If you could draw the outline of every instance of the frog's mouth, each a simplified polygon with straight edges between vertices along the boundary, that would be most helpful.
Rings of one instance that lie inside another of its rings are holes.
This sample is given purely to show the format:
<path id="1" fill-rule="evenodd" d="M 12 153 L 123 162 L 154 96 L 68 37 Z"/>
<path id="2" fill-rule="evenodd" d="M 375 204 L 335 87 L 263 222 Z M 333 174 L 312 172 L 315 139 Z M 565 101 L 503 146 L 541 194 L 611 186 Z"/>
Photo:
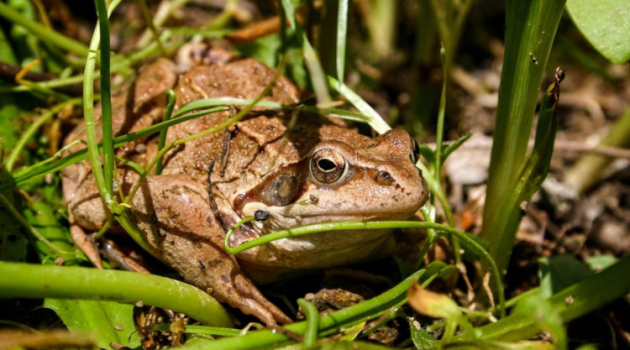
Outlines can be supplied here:
<path id="1" fill-rule="evenodd" d="M 285 206 L 268 206 L 263 203 L 255 202 L 250 202 L 245 205 L 241 211 L 242 217 L 254 216 L 257 211 L 261 210 L 270 214 L 270 219 L 278 223 L 285 228 L 321 223 L 326 223 L 346 221 L 371 221 L 404 220 L 413 216 L 420 207 L 414 203 L 407 205 L 394 208 L 384 208 L 367 206 L 365 210 L 358 209 L 343 211 L 342 209 L 331 206 L 324 207 L 313 203 L 301 203 L 299 202 Z"/>
<path id="2" fill-rule="evenodd" d="M 246 217 L 248 212 L 253 209 L 252 214 L 257 210 L 263 210 L 269 213 L 269 216 L 263 225 L 265 229 L 280 230 L 309 225 L 350 221 L 354 222 L 402 220 L 406 220 L 414 215 L 416 211 L 404 213 L 386 213 L 352 212 L 336 213 L 332 212 L 318 213 L 304 213 L 291 211 L 289 207 L 268 207 L 255 209 L 249 206 L 243 213 Z"/>

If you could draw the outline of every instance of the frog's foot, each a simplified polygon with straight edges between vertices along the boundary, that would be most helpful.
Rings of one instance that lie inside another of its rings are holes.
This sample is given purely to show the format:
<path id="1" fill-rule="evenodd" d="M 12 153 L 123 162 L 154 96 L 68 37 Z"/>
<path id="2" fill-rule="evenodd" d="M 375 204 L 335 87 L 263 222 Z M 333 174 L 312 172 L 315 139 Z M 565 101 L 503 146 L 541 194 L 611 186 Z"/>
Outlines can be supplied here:
<path id="1" fill-rule="evenodd" d="M 150 274 L 150 272 L 147 268 L 137 261 L 132 258 L 129 253 L 122 250 L 113 240 L 109 239 L 105 239 L 101 241 L 103 254 L 112 266 L 118 267 L 128 271 L 131 271 L 146 274 Z"/>
<path id="2" fill-rule="evenodd" d="M 252 283 L 249 279 L 240 274 L 234 277 L 234 282 L 236 289 L 236 294 L 231 294 L 227 302 L 234 307 L 238 308 L 246 314 L 251 314 L 261 319 L 266 325 L 271 326 L 277 323 L 284 324 L 292 323 L 293 321 L 273 304 L 266 299 Z"/>
<path id="3" fill-rule="evenodd" d="M 73 240 L 79 249 L 84 252 L 87 257 L 93 265 L 99 269 L 104 269 L 102 262 L 99 252 L 94 242 L 84 231 L 81 227 L 73 223 L 70 227 L 70 232 Z"/>
<path id="4" fill-rule="evenodd" d="M 247 314 L 251 314 L 259 318 L 268 325 L 279 323 L 292 323 L 291 319 L 284 314 L 261 294 L 252 282 L 244 275 L 234 256 L 226 252 L 223 247 L 225 234 L 221 225 L 214 215 L 209 203 L 207 190 L 204 185 L 191 179 L 186 175 L 162 175 L 158 177 L 149 177 L 132 200 L 132 213 L 135 218 L 139 229 L 144 233 L 148 243 L 159 254 L 161 259 L 176 270 L 186 281 L 209 293 L 220 301 L 226 302 Z"/>

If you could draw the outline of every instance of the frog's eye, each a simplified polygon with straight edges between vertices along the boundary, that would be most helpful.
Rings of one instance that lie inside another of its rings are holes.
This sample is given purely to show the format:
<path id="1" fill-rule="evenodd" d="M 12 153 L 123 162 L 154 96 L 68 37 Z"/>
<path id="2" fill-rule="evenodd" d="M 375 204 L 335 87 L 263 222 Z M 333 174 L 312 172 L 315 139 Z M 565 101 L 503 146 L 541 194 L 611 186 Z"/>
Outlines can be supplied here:
<path id="1" fill-rule="evenodd" d="M 317 151 L 311 156 L 310 165 L 310 171 L 314 178 L 320 182 L 328 184 L 336 182 L 340 179 L 347 173 L 348 169 L 347 163 L 344 157 L 336 151 L 332 149 L 322 149 Z"/>

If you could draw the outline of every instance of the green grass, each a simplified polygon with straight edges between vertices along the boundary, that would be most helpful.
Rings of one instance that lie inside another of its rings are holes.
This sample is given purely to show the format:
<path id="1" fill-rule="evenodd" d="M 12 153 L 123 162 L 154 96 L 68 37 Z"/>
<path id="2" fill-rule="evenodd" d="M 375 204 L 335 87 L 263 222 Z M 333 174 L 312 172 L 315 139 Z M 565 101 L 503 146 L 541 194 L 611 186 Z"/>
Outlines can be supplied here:
<path id="1" fill-rule="evenodd" d="M 493 142 L 484 212 L 483 228 L 481 236 L 490 242 L 490 252 L 502 271 L 507 267 L 521 215 L 518 209 L 522 202 L 507 207 L 502 204 L 518 196 L 513 190 L 515 185 L 519 180 L 520 172 L 525 162 L 526 153 L 543 75 L 555 35 L 565 4 L 565 0 L 537 1 L 508 1 L 506 20 L 508 24 L 505 40 L 505 56 L 502 71 Z M 502 221 L 507 219 L 507 223 L 504 227 Z"/>

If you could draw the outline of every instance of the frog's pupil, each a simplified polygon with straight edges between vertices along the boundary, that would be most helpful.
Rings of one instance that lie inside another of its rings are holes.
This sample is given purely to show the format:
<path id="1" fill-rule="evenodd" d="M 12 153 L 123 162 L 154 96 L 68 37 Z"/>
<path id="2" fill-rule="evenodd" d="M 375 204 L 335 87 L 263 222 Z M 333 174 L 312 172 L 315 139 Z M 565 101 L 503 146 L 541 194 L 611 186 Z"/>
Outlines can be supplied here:
<path id="1" fill-rule="evenodd" d="M 322 159 L 318 160 L 318 166 L 322 171 L 327 172 L 334 170 L 336 168 L 336 164 L 332 160 L 324 158 L 325 159 Z"/>

